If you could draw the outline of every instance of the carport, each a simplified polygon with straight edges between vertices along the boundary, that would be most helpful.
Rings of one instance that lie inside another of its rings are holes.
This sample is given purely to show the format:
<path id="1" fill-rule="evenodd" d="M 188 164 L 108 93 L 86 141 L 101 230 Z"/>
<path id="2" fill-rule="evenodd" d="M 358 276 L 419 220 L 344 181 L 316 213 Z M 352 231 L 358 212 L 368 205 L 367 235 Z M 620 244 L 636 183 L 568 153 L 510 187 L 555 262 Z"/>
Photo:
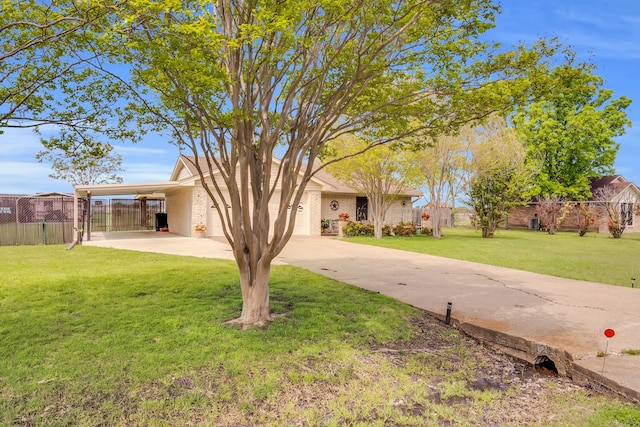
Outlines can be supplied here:
<path id="1" fill-rule="evenodd" d="M 167 192 L 182 185 L 177 181 L 171 181 L 167 182 L 127 184 L 80 185 L 74 187 L 74 232 L 75 233 L 74 244 L 78 242 L 80 235 L 79 212 L 79 200 L 83 198 L 87 199 L 87 205 L 89 210 L 87 216 L 91 215 L 90 211 L 91 201 L 91 197 L 106 197 L 132 195 L 138 198 L 164 198 Z M 91 221 L 87 221 L 86 240 L 91 241 Z"/>

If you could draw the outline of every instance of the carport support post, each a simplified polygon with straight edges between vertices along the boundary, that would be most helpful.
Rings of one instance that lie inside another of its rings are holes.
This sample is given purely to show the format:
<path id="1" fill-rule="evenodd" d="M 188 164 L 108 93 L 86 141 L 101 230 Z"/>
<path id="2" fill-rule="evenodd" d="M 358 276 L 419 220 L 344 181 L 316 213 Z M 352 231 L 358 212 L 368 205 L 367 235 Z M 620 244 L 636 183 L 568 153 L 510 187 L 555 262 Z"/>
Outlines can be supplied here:
<path id="1" fill-rule="evenodd" d="M 87 241 L 91 241 L 91 192 L 87 190 Z"/>
<path id="2" fill-rule="evenodd" d="M 141 198 L 141 228 L 142 228 L 146 230 L 148 229 L 147 206 L 147 199 L 148 198 L 145 197 Z"/>
<path id="3" fill-rule="evenodd" d="M 78 216 L 79 212 L 78 207 L 78 195 L 74 188 L 73 210 L 73 236 L 72 241 L 77 243 L 78 239 Z"/>

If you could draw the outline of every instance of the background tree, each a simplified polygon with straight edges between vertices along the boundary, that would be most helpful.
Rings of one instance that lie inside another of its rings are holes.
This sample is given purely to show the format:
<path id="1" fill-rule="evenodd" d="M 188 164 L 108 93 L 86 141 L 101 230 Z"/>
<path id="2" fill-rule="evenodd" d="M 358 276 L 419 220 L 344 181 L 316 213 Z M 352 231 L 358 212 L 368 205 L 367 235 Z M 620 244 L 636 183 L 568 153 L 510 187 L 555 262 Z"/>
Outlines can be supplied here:
<path id="1" fill-rule="evenodd" d="M 605 186 L 596 190 L 593 198 L 596 204 L 604 213 L 607 223 L 607 227 L 609 232 L 613 238 L 621 238 L 627 226 L 633 224 L 634 204 L 634 199 L 629 197 L 625 197 L 624 193 L 620 193 L 610 186 Z"/>
<path id="2" fill-rule="evenodd" d="M 244 309 L 238 321 L 246 326 L 270 320 L 268 279 L 272 260 L 281 252 L 294 231 L 295 212 L 288 206 L 300 204 L 306 185 L 317 170 L 316 161 L 327 143 L 346 133 L 363 134 L 372 147 L 406 137 L 421 129 L 434 136 L 496 110 L 502 110 L 552 89 L 557 82 L 549 78 L 550 58 L 558 51 L 557 43 L 542 40 L 531 48 L 518 47 L 509 52 L 498 52 L 499 47 L 479 39 L 492 25 L 497 8 L 488 0 L 461 3 L 453 0 L 409 1 L 265 1 L 245 2 L 240 0 L 169 2 L 130 0 L 112 8 L 112 12 L 82 33 L 85 49 L 100 56 L 90 62 L 91 70 L 120 81 L 118 86 L 135 100 L 123 111 L 136 114 L 140 123 L 172 131 L 173 140 L 200 160 L 194 163 L 220 216 L 224 235 L 232 247 L 239 270 Z M 275 218 L 270 218 L 269 205 L 277 205 Z M 567 70 L 574 65 L 569 56 Z M 215 182 L 205 178 L 215 174 Z M 276 153 L 282 161 L 273 161 Z"/>
<path id="3" fill-rule="evenodd" d="M 580 202 L 579 205 L 580 212 L 579 213 L 579 221 L 578 226 L 579 236 L 582 237 L 588 232 L 590 227 L 595 223 L 595 217 L 597 213 L 593 210 L 592 203 L 586 202 Z"/>
<path id="4" fill-rule="evenodd" d="M 527 162 L 536 173 L 535 182 L 538 188 L 537 194 L 543 197 L 565 197 L 571 200 L 586 200 L 590 195 L 590 180 L 613 172 L 613 166 L 619 146 L 613 139 L 624 134 L 627 126 L 631 124 L 624 111 L 629 105 L 631 101 L 623 96 L 617 99 L 612 98 L 612 91 L 602 88 L 603 80 L 588 69 L 575 70 L 574 78 L 565 80 L 563 85 L 557 89 L 554 95 L 542 101 L 526 106 L 514 119 L 516 126 L 527 142 Z M 557 72 L 566 72 L 558 68 Z"/>
<path id="5" fill-rule="evenodd" d="M 575 205 L 563 197 L 555 196 L 557 197 L 547 197 L 539 200 L 536 206 L 536 212 L 543 226 L 550 235 L 554 235 L 556 231 L 564 221 L 569 213 L 572 211 Z"/>
<path id="6" fill-rule="evenodd" d="M 121 168 L 122 156 L 114 152 L 112 144 L 91 143 L 78 145 L 71 150 L 62 150 L 59 144 L 54 137 L 51 141 L 43 141 L 46 149 L 35 156 L 41 162 L 50 162 L 53 171 L 49 176 L 54 179 L 65 181 L 73 185 L 88 185 L 120 183 L 124 180 L 116 173 L 124 170 Z"/>
<path id="7" fill-rule="evenodd" d="M 469 133 L 472 129 L 466 125 L 459 134 L 449 135 L 443 135 L 430 141 L 418 154 L 417 158 L 420 168 L 420 181 L 425 189 L 431 209 L 431 216 L 433 237 L 439 239 L 442 235 L 442 208 L 446 205 L 454 206 L 458 192 L 464 178 L 464 171 L 467 160 L 467 153 L 469 142 Z"/>
<path id="8" fill-rule="evenodd" d="M 470 140 L 471 159 L 469 164 L 470 176 L 467 193 L 467 204 L 473 209 L 476 226 L 480 228 L 484 238 L 493 237 L 498 226 L 506 220 L 509 210 L 522 203 L 528 196 L 530 189 L 530 174 L 524 163 L 524 146 L 517 136 L 515 130 L 507 127 L 503 118 L 494 115 L 485 122 L 473 128 Z"/>
<path id="9" fill-rule="evenodd" d="M 383 227 L 387 211 L 398 198 L 418 182 L 419 167 L 415 159 L 416 155 L 412 152 L 393 148 L 387 145 L 379 145 L 367 150 L 371 143 L 350 135 L 345 135 L 330 144 L 330 149 L 334 157 L 343 158 L 340 162 L 331 164 L 326 168 L 330 173 L 354 189 L 366 195 L 373 220 L 375 238 L 381 239 L 383 235 Z M 361 155 L 354 154 L 364 151 Z"/>

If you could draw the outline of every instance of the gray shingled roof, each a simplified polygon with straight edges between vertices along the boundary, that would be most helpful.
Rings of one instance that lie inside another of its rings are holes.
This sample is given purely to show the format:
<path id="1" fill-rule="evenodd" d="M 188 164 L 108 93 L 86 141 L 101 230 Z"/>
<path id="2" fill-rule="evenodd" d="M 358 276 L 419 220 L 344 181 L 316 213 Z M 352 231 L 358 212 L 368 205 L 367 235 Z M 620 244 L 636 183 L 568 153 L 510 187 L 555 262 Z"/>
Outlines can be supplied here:
<path id="1" fill-rule="evenodd" d="M 314 178 L 331 187 L 331 189 L 327 189 L 328 192 L 339 194 L 350 194 L 357 195 L 359 192 L 336 178 L 324 169 L 320 169 L 314 174 Z M 180 155 L 183 159 L 183 163 L 192 176 L 197 176 L 198 172 L 194 164 L 197 159 L 193 156 Z M 418 197 L 422 196 L 421 192 L 415 189 L 407 189 L 402 192 L 402 194 L 407 196 Z M 206 165 L 206 161 L 204 157 L 201 157 L 197 160 L 202 164 Z"/>
<path id="2" fill-rule="evenodd" d="M 596 190 L 607 187 L 611 188 L 618 194 L 634 183 L 626 181 L 621 175 L 613 175 L 611 176 L 607 176 L 595 179 L 591 179 L 591 189 L 592 195 L 595 195 Z M 593 196 L 589 199 L 593 201 Z"/>

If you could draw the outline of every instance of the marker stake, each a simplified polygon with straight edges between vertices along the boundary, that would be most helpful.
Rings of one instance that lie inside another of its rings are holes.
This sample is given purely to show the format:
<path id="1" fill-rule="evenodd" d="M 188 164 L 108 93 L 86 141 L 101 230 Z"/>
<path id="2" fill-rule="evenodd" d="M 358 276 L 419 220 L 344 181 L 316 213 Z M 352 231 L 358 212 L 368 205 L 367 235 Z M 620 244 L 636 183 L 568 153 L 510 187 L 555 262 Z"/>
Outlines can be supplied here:
<path id="1" fill-rule="evenodd" d="M 607 353 L 608 349 L 609 339 L 615 336 L 615 332 L 613 329 L 607 328 L 609 329 L 605 329 L 604 334 L 607 338 L 604 355 L 603 360 L 603 364 L 602 368 L 601 375 L 604 376 L 604 371 Z"/>

